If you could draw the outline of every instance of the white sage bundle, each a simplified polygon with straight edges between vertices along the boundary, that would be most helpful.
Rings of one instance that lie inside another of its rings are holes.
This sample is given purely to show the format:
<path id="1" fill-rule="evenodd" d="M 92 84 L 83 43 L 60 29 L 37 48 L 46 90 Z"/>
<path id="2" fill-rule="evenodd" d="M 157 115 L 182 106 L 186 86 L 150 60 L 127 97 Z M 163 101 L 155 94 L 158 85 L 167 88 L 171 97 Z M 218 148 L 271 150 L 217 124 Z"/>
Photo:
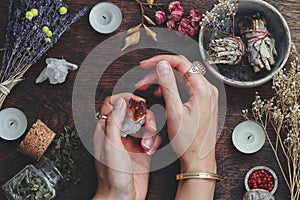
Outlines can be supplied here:
<path id="1" fill-rule="evenodd" d="M 271 70 L 271 66 L 275 64 L 275 57 L 277 53 L 275 46 L 275 40 L 271 37 L 267 27 L 266 21 L 258 14 L 252 17 L 249 22 L 245 21 L 239 23 L 239 27 L 242 35 L 246 42 L 247 47 L 246 49 L 247 53 L 248 61 L 253 68 L 256 73 L 262 69 L 265 69 L 269 71 Z"/>
<path id="2" fill-rule="evenodd" d="M 240 38 L 241 37 L 229 36 L 227 37 L 214 39 L 210 41 L 208 54 L 210 55 L 210 59 L 208 62 L 211 64 L 224 64 L 235 65 L 240 63 L 244 54 L 245 50 L 245 48 L 244 44 Z"/>

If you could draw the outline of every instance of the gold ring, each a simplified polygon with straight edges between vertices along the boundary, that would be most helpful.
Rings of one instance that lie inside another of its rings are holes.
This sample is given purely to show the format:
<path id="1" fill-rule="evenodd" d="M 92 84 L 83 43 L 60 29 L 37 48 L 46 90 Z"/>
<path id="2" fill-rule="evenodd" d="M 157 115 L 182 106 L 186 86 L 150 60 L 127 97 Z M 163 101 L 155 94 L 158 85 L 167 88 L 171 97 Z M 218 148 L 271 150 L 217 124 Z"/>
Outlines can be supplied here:
<path id="1" fill-rule="evenodd" d="M 95 118 L 98 120 L 102 119 L 106 120 L 108 117 L 105 115 L 101 114 L 98 112 L 97 111 Z"/>
<path id="2" fill-rule="evenodd" d="M 198 61 L 194 61 L 191 66 L 191 67 L 184 75 L 184 76 L 186 79 L 190 77 L 191 75 L 196 74 L 200 74 L 204 75 L 206 73 L 206 69 L 202 63 Z"/>

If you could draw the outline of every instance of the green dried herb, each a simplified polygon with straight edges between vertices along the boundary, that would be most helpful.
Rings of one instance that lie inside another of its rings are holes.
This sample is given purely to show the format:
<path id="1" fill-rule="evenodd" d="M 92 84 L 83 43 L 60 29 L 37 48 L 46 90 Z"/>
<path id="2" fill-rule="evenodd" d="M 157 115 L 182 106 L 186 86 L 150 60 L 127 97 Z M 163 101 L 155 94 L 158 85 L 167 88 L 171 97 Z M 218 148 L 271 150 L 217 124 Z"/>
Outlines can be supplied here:
<path id="1" fill-rule="evenodd" d="M 82 147 L 82 144 L 78 134 L 76 130 L 71 128 L 67 126 L 68 127 L 64 127 L 64 132 L 59 135 L 59 136 L 55 138 L 52 145 L 47 153 L 47 157 L 54 162 L 55 166 L 59 169 L 61 173 L 64 177 L 66 181 L 71 183 L 76 184 L 80 181 L 80 173 L 78 172 L 78 168 L 76 164 L 76 159 L 75 159 L 79 153 L 80 147 Z"/>
<path id="2" fill-rule="evenodd" d="M 40 200 L 51 199 L 55 196 L 55 192 L 54 189 L 49 186 L 47 182 L 40 174 L 36 169 L 31 166 L 28 166 L 13 178 L 5 187 L 6 192 L 8 192 L 14 199 L 19 200 Z"/>

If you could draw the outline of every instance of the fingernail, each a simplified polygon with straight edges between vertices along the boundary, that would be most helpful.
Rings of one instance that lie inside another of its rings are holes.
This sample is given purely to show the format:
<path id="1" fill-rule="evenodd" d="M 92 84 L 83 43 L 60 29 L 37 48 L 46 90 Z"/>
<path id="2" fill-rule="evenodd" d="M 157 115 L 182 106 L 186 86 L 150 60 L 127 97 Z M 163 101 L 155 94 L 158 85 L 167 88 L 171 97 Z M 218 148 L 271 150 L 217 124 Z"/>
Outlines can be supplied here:
<path id="1" fill-rule="evenodd" d="M 118 98 L 120 99 L 117 99 L 114 105 L 114 108 L 117 109 L 121 109 L 123 105 L 124 101 L 122 98 Z"/>
<path id="2" fill-rule="evenodd" d="M 164 75 L 169 74 L 171 69 L 170 68 L 170 67 L 167 61 L 162 61 L 158 63 L 158 72 L 160 75 Z"/>
<path id="3" fill-rule="evenodd" d="M 148 137 L 144 139 L 143 146 L 147 148 L 149 151 L 153 143 L 152 137 Z"/>
<path id="4" fill-rule="evenodd" d="M 140 61 L 140 64 L 147 63 L 148 61 L 149 60 L 147 60 Z"/>
<path id="5" fill-rule="evenodd" d="M 160 141 L 159 137 L 155 137 L 155 139 L 150 149 L 147 151 L 145 152 L 149 155 L 153 155 L 157 149 L 160 144 L 158 143 L 160 143 L 159 139 Z"/>
<path id="6" fill-rule="evenodd" d="M 150 126 L 154 131 L 158 131 L 157 130 L 156 122 L 154 120 L 150 120 Z"/>
<path id="7" fill-rule="evenodd" d="M 151 156 L 152 155 L 155 153 L 156 149 L 156 147 L 152 146 L 150 150 L 149 148 L 148 152 L 147 150 L 146 153 Z"/>

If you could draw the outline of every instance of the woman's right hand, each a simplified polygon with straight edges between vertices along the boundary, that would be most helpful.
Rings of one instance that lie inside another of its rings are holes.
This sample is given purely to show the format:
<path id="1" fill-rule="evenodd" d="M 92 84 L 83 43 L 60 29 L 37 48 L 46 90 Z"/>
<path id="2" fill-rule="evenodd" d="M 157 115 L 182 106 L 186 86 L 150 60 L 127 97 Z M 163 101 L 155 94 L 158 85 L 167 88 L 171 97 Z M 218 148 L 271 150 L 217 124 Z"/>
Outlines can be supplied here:
<path id="1" fill-rule="evenodd" d="M 187 78 L 186 86 L 190 96 L 187 102 L 183 103 L 179 95 L 175 77 L 172 68 L 176 69 L 182 76 L 191 68 L 191 63 L 184 56 L 166 55 L 159 55 L 140 62 L 140 66 L 145 69 L 156 68 L 153 72 L 151 72 L 135 85 L 137 88 L 142 90 L 146 89 L 158 79 L 159 87 L 155 93 L 158 96 L 163 96 L 165 101 L 167 118 L 168 132 L 172 147 L 180 158 L 182 172 L 207 172 L 216 173 L 215 148 L 216 137 L 218 117 L 218 90 L 206 80 L 204 76 L 200 74 L 195 74 Z"/>

